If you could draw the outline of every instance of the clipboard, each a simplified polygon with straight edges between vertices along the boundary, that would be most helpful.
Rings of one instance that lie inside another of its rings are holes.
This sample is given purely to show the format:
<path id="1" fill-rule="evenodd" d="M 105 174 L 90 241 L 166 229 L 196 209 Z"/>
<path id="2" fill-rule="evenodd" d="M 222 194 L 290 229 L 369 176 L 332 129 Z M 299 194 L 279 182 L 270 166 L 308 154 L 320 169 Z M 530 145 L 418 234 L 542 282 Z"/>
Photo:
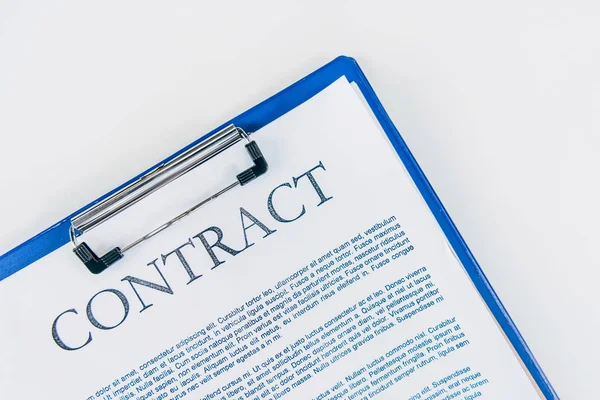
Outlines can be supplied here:
<path id="1" fill-rule="evenodd" d="M 128 249 L 165 229 L 178 218 L 182 218 L 208 202 L 217 199 L 219 195 L 240 185 L 251 184 L 252 180 L 266 171 L 268 164 L 260 151 L 259 143 L 254 142 L 248 133 L 259 129 L 308 100 L 339 78 L 344 76 L 358 87 L 407 170 L 450 245 L 479 293 L 526 368 L 546 398 L 559 399 L 556 393 L 465 242 L 404 141 L 387 114 L 367 79 L 354 59 L 340 56 L 287 88 L 222 125 L 181 150 L 72 214 L 0 257 L 0 281 L 15 273 L 70 242 L 74 243 L 74 252 L 91 272 L 99 273 L 120 259 Z M 247 141 L 246 147 L 250 160 L 248 169 L 240 172 L 236 182 L 217 191 L 211 196 L 129 245 L 115 248 L 104 255 L 98 256 L 86 243 L 77 241 L 86 232 L 125 208 L 132 206 L 140 199 L 231 147 L 240 141 Z"/>

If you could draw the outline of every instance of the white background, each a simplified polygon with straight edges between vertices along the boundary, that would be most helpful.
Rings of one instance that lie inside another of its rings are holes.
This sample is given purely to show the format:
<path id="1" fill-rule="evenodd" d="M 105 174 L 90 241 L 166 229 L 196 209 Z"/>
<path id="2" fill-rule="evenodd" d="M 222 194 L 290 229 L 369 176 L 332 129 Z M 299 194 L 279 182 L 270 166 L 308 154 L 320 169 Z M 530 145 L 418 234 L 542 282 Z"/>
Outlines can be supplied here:
<path id="1" fill-rule="evenodd" d="M 0 0 L 0 222 L 0 254 L 5 252 L 232 117 L 342 54 L 355 56 L 559 394 L 564 399 L 594 398 L 600 350 L 597 339 L 600 322 L 598 295 L 599 267 L 600 181 L 600 7 L 597 2 L 442 2 L 242 1 L 238 2 L 19 2 Z"/>

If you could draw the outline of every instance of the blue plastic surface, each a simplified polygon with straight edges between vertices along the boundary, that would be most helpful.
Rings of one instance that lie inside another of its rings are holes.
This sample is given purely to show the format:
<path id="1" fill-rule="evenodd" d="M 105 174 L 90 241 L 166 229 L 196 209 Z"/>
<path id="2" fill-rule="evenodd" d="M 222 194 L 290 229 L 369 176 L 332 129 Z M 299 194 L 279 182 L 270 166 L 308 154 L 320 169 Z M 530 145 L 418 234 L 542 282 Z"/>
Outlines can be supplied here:
<path id="1" fill-rule="evenodd" d="M 560 399 L 557 395 L 507 312 L 425 176 L 381 104 L 365 76 L 354 59 L 341 56 L 280 92 L 224 124 L 158 164 L 168 161 L 197 143 L 212 135 L 223 127 L 232 123 L 243 128 L 247 131 L 255 131 L 308 100 L 342 76 L 357 84 L 407 169 L 419 190 L 474 284 L 523 362 L 547 399 Z M 138 178 L 155 167 L 153 166 L 136 177 L 72 214 L 56 224 L 0 257 L 0 281 L 20 270 L 69 242 L 69 229 L 71 217 L 90 207 Z"/>

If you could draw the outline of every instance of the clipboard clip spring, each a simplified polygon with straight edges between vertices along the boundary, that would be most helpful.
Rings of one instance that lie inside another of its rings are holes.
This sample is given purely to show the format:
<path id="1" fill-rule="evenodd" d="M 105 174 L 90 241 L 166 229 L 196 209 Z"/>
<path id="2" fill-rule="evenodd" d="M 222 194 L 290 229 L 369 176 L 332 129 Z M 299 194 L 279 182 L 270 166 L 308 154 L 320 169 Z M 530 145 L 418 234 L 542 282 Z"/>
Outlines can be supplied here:
<path id="1" fill-rule="evenodd" d="M 135 181 L 119 190 L 71 219 L 70 238 L 74 247 L 73 252 L 86 266 L 91 273 L 98 274 L 122 258 L 127 251 L 154 236 L 221 195 L 236 187 L 245 185 L 267 172 L 268 164 L 257 143 L 242 129 L 233 125 L 230 125 L 205 140 L 195 145 L 181 154 L 145 174 Z M 253 165 L 236 176 L 236 181 L 217 192 L 138 239 L 122 248 L 116 247 L 99 257 L 86 242 L 78 243 L 78 237 L 128 208 L 144 198 L 219 154 L 243 139 L 247 142 L 245 146 Z"/>

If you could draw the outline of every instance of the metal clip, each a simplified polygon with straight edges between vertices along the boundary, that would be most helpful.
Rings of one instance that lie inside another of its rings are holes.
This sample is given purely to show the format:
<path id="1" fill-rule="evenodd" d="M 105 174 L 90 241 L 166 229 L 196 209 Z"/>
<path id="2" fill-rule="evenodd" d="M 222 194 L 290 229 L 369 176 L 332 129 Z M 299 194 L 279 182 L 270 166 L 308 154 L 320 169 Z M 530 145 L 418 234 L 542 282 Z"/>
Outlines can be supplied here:
<path id="1" fill-rule="evenodd" d="M 239 185 L 244 185 L 250 182 L 267 171 L 268 165 L 258 146 L 243 129 L 230 125 L 206 140 L 196 145 L 167 163 L 161 165 L 112 195 L 72 218 L 70 230 L 70 237 L 74 247 L 73 251 L 92 273 L 98 274 L 123 257 L 125 252 L 154 236 L 211 201 Z M 77 238 L 128 208 L 144 198 L 219 154 L 242 140 L 248 142 L 245 146 L 254 165 L 238 174 L 236 181 L 207 198 L 133 242 L 123 247 L 116 247 L 99 258 L 86 242 L 78 243 Z"/>

